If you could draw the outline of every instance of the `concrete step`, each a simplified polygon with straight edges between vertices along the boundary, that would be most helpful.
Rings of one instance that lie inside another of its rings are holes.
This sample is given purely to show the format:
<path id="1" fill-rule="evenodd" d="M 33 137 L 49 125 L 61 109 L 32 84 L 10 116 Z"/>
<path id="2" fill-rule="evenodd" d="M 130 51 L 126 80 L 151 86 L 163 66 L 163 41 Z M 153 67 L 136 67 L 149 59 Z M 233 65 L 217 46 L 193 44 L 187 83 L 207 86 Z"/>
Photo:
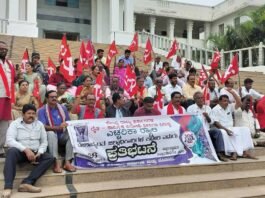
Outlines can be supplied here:
<path id="1" fill-rule="evenodd" d="M 214 190 L 232 188 L 248 187 L 249 186 L 265 185 L 265 175 L 264 170 L 256 170 L 252 171 L 242 171 L 218 173 L 191 175 L 168 177 L 163 177 L 143 179 L 127 180 L 119 181 L 97 182 L 89 184 L 85 183 L 73 184 L 78 194 L 78 198 L 93 197 L 107 198 L 118 197 L 125 197 L 136 198 L 144 196 L 151 196 L 156 195 L 160 197 L 160 195 L 179 193 L 189 192 L 193 192 L 205 190 Z"/>
<path id="2" fill-rule="evenodd" d="M 265 185 L 261 185 L 257 186 L 252 186 L 237 188 L 223 189 L 217 190 L 201 191 L 185 193 L 180 193 L 165 195 L 161 195 L 157 196 L 153 195 L 154 196 L 150 196 L 140 197 L 143 198 L 189 198 L 221 198 L 225 197 L 234 198 L 240 198 L 245 197 L 243 198 L 252 197 L 265 197 Z"/>
<path id="3" fill-rule="evenodd" d="M 74 184 L 83 183 L 89 183 L 111 181 L 121 181 L 129 179 L 127 178 L 133 179 L 158 178 L 176 176 L 187 176 L 196 174 L 223 173 L 232 172 L 240 170 L 243 172 L 254 170 L 263 170 L 265 166 L 265 156 L 260 156 L 259 160 L 242 159 L 242 158 L 235 162 L 233 161 L 210 164 L 199 165 L 171 166 L 148 167 L 128 168 L 123 168 L 101 169 L 78 170 L 77 172 L 69 174 L 70 173 L 65 172 L 57 174 L 53 173 L 52 170 L 47 171 L 45 175 L 40 178 L 37 183 L 38 186 L 45 186 L 64 185 L 66 181 L 70 177 Z M 14 186 L 16 189 L 23 179 L 28 175 L 29 171 L 18 171 L 14 182 Z M 4 184 L 4 176 L 0 174 L 0 189 L 2 189 Z"/>

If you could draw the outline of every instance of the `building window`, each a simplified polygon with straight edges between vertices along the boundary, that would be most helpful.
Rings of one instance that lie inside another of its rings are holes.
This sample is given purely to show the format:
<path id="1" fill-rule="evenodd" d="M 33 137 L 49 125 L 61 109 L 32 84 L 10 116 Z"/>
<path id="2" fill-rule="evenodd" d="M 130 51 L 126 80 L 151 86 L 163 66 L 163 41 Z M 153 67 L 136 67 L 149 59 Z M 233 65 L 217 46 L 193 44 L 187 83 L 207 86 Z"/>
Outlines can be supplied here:
<path id="1" fill-rule="evenodd" d="M 220 24 L 219 27 L 219 35 L 224 35 L 224 24 Z"/>
<path id="2" fill-rule="evenodd" d="M 240 17 L 236 17 L 234 20 L 234 25 L 235 27 L 239 27 L 240 25 Z"/>
<path id="3" fill-rule="evenodd" d="M 48 5 L 59 6 L 64 7 L 75 8 L 79 8 L 79 0 L 45 0 L 46 4 Z"/>

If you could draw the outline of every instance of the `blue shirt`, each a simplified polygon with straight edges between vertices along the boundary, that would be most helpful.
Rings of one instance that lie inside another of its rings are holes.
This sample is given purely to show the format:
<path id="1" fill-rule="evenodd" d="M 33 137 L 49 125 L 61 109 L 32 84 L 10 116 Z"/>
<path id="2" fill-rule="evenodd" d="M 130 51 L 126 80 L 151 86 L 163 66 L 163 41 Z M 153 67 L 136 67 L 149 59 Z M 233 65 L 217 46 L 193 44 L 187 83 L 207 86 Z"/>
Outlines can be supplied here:
<path id="1" fill-rule="evenodd" d="M 152 85 L 153 87 L 153 82 L 151 78 L 148 76 L 147 76 L 144 81 L 144 84 L 147 89 L 151 87 Z"/>
<path id="2" fill-rule="evenodd" d="M 133 65 L 134 63 L 134 59 L 130 56 L 129 58 L 125 58 L 125 55 L 123 55 L 119 57 L 118 60 L 118 61 L 122 59 L 123 61 L 124 59 L 124 66 L 126 67 L 128 65 Z"/>
<path id="3" fill-rule="evenodd" d="M 51 114 L 54 125 L 55 126 L 59 126 L 61 125 L 63 121 L 60 115 L 59 111 L 57 107 L 55 108 L 53 108 L 49 107 Z M 50 126 L 48 119 L 48 117 L 47 115 L 45 106 L 44 106 L 38 110 L 38 120 L 42 122 L 45 125 Z M 69 121 L 70 119 L 69 114 L 65 106 L 61 105 L 64 111 L 65 115 L 65 121 Z"/>

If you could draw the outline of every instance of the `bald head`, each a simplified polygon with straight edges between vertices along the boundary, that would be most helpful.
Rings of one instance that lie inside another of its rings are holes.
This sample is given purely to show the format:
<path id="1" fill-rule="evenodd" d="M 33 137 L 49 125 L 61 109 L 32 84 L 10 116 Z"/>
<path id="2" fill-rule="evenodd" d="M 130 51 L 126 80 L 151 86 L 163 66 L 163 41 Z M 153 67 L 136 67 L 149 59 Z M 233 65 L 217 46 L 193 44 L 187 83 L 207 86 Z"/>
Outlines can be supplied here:
<path id="1" fill-rule="evenodd" d="M 5 58 L 7 54 L 8 49 L 8 45 L 3 41 L 0 41 L 0 59 L 3 59 L 1 60 L 5 59 Z"/>

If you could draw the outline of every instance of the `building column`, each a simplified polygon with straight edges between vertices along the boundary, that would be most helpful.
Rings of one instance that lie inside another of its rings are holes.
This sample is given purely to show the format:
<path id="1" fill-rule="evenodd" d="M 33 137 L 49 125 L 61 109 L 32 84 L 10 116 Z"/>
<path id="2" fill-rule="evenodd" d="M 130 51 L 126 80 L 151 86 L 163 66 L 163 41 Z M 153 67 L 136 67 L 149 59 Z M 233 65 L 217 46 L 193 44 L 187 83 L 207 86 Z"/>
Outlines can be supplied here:
<path id="1" fill-rule="evenodd" d="M 150 16 L 149 18 L 149 22 L 150 34 L 155 34 L 155 28 L 156 18 L 154 16 Z"/>
<path id="2" fill-rule="evenodd" d="M 9 22 L 12 21 L 18 21 L 19 19 L 19 0 L 10 0 L 8 1 L 9 5 L 8 7 L 9 7 L 8 13 L 9 17 L 7 18 L 9 18 Z"/>
<path id="3" fill-rule="evenodd" d="M 97 0 L 91 0 L 91 16 L 94 16 L 91 19 L 91 38 L 90 38 L 93 42 L 97 42 Z"/>
<path id="4" fill-rule="evenodd" d="M 204 25 L 204 40 L 207 41 L 210 35 L 211 29 L 211 24 L 209 22 L 205 22 Z"/>
<path id="5" fill-rule="evenodd" d="M 188 46 L 186 47 L 188 47 L 187 54 L 187 58 L 189 59 L 193 58 L 191 57 L 192 55 L 191 47 L 192 45 L 192 41 L 193 25 L 193 21 L 187 21 L 187 42 Z"/>
<path id="6" fill-rule="evenodd" d="M 135 13 L 134 15 L 134 24 L 133 29 L 134 33 L 136 29 L 136 23 L 137 17 Z"/>
<path id="7" fill-rule="evenodd" d="M 169 18 L 167 21 L 167 35 L 172 41 L 174 38 L 174 31 L 175 23 L 175 19 Z"/>
<path id="8" fill-rule="evenodd" d="M 125 27 L 125 31 L 128 32 L 134 32 L 134 8 L 133 10 L 134 6 L 134 1 L 130 0 L 124 0 L 124 5 L 125 13 L 124 11 L 125 20 L 124 18 L 125 22 L 124 20 Z"/>
<path id="9" fill-rule="evenodd" d="M 27 0 L 27 21 L 30 23 L 37 24 L 37 1 L 35 0 Z"/>
<path id="10" fill-rule="evenodd" d="M 103 36 L 103 31 L 110 31 L 108 30 L 103 29 L 103 25 L 102 27 L 103 21 L 103 15 L 102 17 L 103 9 L 103 0 L 95 0 L 96 4 L 96 20 L 97 18 L 96 22 L 97 26 L 96 24 L 97 41 L 98 43 L 102 43 L 103 38 L 102 34 Z"/>
<path id="11" fill-rule="evenodd" d="M 110 0 L 110 28 L 111 32 L 113 32 L 118 31 L 120 27 L 119 24 L 119 0 Z"/>
<path id="12" fill-rule="evenodd" d="M 6 11 L 7 13 L 6 7 L 7 9 L 7 2 L 8 4 L 7 0 L 1 0 L 0 3 L 0 19 L 6 19 L 7 18 L 7 14 Z"/>

